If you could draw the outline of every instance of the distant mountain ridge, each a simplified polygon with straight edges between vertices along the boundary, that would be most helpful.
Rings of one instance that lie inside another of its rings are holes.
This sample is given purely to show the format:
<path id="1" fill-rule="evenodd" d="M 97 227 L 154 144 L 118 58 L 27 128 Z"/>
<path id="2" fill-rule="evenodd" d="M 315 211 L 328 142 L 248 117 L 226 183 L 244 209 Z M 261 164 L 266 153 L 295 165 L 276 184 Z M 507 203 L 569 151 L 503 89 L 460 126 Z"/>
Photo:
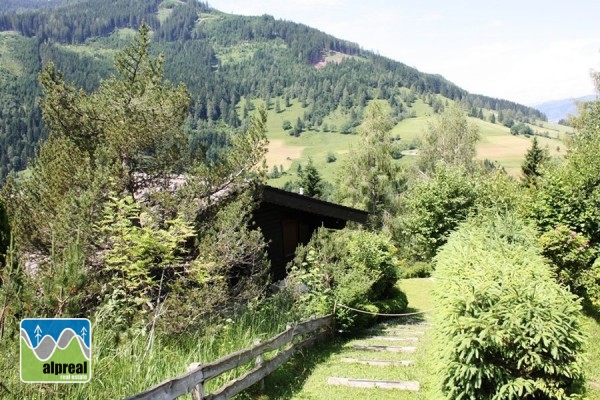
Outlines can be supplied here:
<path id="1" fill-rule="evenodd" d="M 201 150 L 213 162 L 227 146 L 227 137 L 214 128 L 219 120 L 236 129 L 244 127 L 244 122 L 253 106 L 250 100 L 259 98 L 272 107 L 296 101 L 302 104 L 301 124 L 308 130 L 350 133 L 361 121 L 362 112 L 369 100 L 377 99 L 386 100 L 392 108 L 392 117 L 398 121 L 410 117 L 412 104 L 418 99 L 425 101 L 438 113 L 449 101 L 459 101 L 474 114 L 486 109 L 514 120 L 546 119 L 542 113 L 530 107 L 507 100 L 472 94 L 436 74 L 427 74 L 401 63 L 362 49 L 358 44 L 343 40 L 302 24 L 276 19 L 270 16 L 249 17 L 227 14 L 211 8 L 205 1 L 189 0 L 50 0 L 57 6 L 49 9 L 36 8 L 40 0 L 9 0 L 13 6 L 23 7 L 27 4 L 34 8 L 17 11 L 13 8 L 5 8 L 0 17 L 0 186 L 8 173 L 25 169 L 27 160 L 34 157 L 37 143 L 47 136 L 37 99 L 43 95 L 37 78 L 43 64 L 52 61 L 68 82 L 88 92 L 95 90 L 101 81 L 115 72 L 113 64 L 115 53 L 131 42 L 132 35 L 144 21 L 153 31 L 151 50 L 153 54 L 163 53 L 165 77 L 172 82 L 185 84 L 193 98 L 186 130 L 192 137 L 193 151 Z M 346 121 L 325 129 L 325 122 L 333 113 L 341 113 Z M 314 66 L 337 56 L 344 58 L 318 69 Z"/>
<path id="2" fill-rule="evenodd" d="M 13 11 L 17 11 L 29 9 L 33 9 L 50 8 L 58 6 L 71 0 L 0 0 L 0 12 Z"/>
<path id="3" fill-rule="evenodd" d="M 598 96 L 596 95 L 589 95 L 576 98 L 574 98 L 555 100 L 542 103 L 532 106 L 545 114 L 550 122 L 557 122 L 562 119 L 566 119 L 570 115 L 577 115 L 577 103 L 596 100 Z"/>

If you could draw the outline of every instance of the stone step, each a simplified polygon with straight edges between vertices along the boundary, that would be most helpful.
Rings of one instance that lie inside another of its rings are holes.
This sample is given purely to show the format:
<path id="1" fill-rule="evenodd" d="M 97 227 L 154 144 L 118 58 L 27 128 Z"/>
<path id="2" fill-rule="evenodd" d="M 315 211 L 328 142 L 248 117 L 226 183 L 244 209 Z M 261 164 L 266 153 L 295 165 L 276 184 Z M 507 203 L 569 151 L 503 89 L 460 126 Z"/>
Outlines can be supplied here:
<path id="1" fill-rule="evenodd" d="M 327 383 L 330 385 L 337 385 L 360 388 L 374 388 L 391 389 L 415 391 L 419 391 L 421 385 L 416 381 L 383 381 L 379 380 L 357 379 L 334 377 L 329 377 Z"/>
<path id="2" fill-rule="evenodd" d="M 403 367 L 412 366 L 415 364 L 415 360 L 400 360 L 396 361 L 386 360 L 368 360 L 344 357 L 340 359 L 341 362 L 348 363 L 359 364 L 373 366 L 405 366 Z"/>
<path id="3" fill-rule="evenodd" d="M 367 332 L 375 334 L 382 334 L 403 335 L 414 335 L 421 336 L 425 334 L 424 330 L 415 330 L 403 328 L 387 328 L 385 329 L 372 329 L 367 331 Z"/>
<path id="4" fill-rule="evenodd" d="M 406 353 L 411 353 L 416 351 L 416 347 L 412 346 L 391 346 L 375 345 L 361 344 L 357 344 L 353 346 L 356 350 L 377 351 L 399 352 Z"/>
<path id="5" fill-rule="evenodd" d="M 372 336 L 367 338 L 365 338 L 370 340 L 391 341 L 398 341 L 413 342 L 417 342 L 420 340 L 416 337 L 408 337 L 388 336 Z"/>

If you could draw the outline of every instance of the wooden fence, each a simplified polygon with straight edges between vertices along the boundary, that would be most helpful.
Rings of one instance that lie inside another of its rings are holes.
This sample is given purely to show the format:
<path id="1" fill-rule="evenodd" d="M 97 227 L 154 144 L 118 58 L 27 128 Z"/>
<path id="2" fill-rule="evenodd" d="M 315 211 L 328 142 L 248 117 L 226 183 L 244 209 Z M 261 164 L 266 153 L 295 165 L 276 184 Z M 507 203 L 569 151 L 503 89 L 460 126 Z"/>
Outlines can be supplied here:
<path id="1" fill-rule="evenodd" d="M 265 341 L 256 341 L 252 346 L 230 354 L 210 363 L 202 364 L 193 364 L 189 367 L 188 372 L 180 376 L 170 379 L 143 392 L 130 397 L 126 400 L 170 400 L 192 392 L 194 400 L 219 400 L 228 399 L 255 384 L 261 381 L 289 359 L 294 352 L 313 343 L 320 337 L 331 332 L 333 324 L 333 314 L 295 324 L 288 324 L 284 331 Z M 248 363 L 254 360 L 256 367 L 234 380 L 229 382 L 211 394 L 206 394 L 204 388 L 205 382 L 218 376 L 223 373 Z M 272 359 L 265 361 L 262 354 L 282 348 Z M 293 343 L 294 339 L 303 336 L 300 342 Z"/>

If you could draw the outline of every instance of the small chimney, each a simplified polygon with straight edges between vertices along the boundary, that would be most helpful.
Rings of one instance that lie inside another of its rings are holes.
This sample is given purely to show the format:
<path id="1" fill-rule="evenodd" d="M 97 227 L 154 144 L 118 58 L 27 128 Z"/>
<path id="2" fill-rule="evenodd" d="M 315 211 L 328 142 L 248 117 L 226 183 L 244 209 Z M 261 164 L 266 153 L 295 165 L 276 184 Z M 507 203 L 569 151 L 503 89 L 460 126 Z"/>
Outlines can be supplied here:
<path id="1" fill-rule="evenodd" d="M 299 188 L 299 193 L 300 195 L 304 195 L 304 189 L 303 188 Z"/>

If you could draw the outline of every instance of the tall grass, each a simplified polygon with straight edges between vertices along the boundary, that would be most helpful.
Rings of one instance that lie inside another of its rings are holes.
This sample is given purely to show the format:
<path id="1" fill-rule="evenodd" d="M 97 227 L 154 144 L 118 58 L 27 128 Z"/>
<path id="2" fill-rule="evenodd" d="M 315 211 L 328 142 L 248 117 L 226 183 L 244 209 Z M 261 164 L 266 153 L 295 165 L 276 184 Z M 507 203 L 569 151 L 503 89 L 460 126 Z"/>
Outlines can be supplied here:
<path id="1" fill-rule="evenodd" d="M 293 317 L 291 311 L 291 303 L 285 295 L 277 295 L 251 305 L 227 318 L 213 318 L 204 322 L 204 329 L 176 336 L 154 335 L 148 330 L 133 332 L 117 341 L 118 337 L 107 322 L 99 323 L 107 318 L 96 318 L 92 325 L 92 380 L 85 384 L 26 384 L 19 381 L 19 342 L 17 334 L 0 340 L 0 398 L 15 399 L 49 399 L 53 398 L 84 399 L 109 399 L 124 398 L 142 391 L 162 381 L 185 373 L 189 365 L 194 362 L 210 362 L 234 351 L 247 347 L 256 339 L 266 339 L 283 330 Z M 214 390 L 241 373 L 246 368 L 242 367 L 209 382 L 206 386 L 208 391 Z"/>

